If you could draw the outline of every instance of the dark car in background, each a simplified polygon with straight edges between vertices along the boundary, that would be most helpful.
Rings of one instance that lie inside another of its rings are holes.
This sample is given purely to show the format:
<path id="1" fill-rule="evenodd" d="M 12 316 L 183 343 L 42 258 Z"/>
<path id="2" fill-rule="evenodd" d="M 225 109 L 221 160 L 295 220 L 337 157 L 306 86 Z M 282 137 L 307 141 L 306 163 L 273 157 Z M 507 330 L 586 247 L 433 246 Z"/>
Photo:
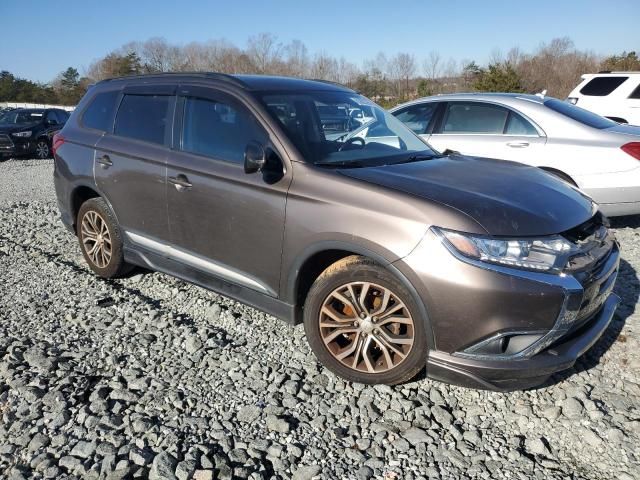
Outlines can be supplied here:
<path id="1" fill-rule="evenodd" d="M 307 339 L 316 356 L 332 371 L 351 381 L 394 384 L 409 380 L 425 367 L 430 377 L 473 387 L 506 390 L 540 384 L 554 372 L 568 368 L 605 332 L 619 300 L 612 292 L 619 266 L 619 246 L 594 202 L 577 189 L 535 167 L 509 162 L 437 153 L 392 115 L 351 89 L 325 83 L 278 77 L 201 73 L 152 75 L 102 81 L 90 89 L 54 142 L 54 180 L 62 221 L 77 237 L 86 262 L 97 275 L 108 278 L 125 274 L 133 264 L 170 274 L 237 299 L 293 323 L 303 322 Z M 342 119 L 353 112 L 362 119 L 351 126 Z M 363 136 L 363 124 L 375 136 Z"/>
<path id="2" fill-rule="evenodd" d="M 15 109 L 4 112 L 0 116 L 0 157 L 31 156 L 42 159 L 51 157 L 52 140 L 55 133 L 61 129 L 69 118 L 69 113 L 64 110 L 52 108 L 53 109 Z"/>

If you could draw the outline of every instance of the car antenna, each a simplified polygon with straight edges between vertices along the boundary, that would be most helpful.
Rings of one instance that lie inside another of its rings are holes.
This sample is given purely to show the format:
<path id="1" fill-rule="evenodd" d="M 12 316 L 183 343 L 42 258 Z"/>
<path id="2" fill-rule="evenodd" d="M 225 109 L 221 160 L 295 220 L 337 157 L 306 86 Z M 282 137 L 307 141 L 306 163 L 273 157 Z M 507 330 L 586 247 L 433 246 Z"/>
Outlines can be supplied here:
<path id="1" fill-rule="evenodd" d="M 542 99 L 544 99 L 547 93 L 547 89 L 545 89 L 541 91 L 543 92 L 538 93 L 534 94 Z"/>

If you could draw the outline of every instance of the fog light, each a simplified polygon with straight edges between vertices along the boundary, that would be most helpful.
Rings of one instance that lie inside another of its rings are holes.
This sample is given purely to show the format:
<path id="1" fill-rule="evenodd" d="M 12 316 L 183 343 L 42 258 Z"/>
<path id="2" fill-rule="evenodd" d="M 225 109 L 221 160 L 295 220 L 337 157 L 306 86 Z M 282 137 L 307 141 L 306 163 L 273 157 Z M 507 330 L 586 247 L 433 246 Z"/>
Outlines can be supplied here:
<path id="1" fill-rule="evenodd" d="M 542 338 L 545 332 L 511 332 L 507 333 L 502 333 L 480 342 L 465 349 L 462 353 L 469 355 L 496 356 L 510 356 L 515 355 L 529 347 Z"/>

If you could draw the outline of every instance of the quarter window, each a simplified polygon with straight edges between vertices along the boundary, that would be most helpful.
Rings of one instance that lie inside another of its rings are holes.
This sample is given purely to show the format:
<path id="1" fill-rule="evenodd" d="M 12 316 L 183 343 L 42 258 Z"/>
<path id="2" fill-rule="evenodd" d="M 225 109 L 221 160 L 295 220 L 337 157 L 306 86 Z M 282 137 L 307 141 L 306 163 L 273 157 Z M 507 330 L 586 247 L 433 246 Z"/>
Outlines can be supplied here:
<path id="1" fill-rule="evenodd" d="M 618 77 L 608 76 L 604 76 L 602 77 L 595 77 L 584 86 L 580 91 L 581 94 L 589 96 L 606 96 L 613 92 L 617 88 L 629 78 L 625 76 Z"/>
<path id="2" fill-rule="evenodd" d="M 443 127 L 443 133 L 492 134 L 501 134 L 503 133 L 508 114 L 508 110 L 502 107 L 490 104 L 475 102 L 451 102 L 448 106 Z"/>
<path id="3" fill-rule="evenodd" d="M 631 99 L 640 99 L 640 83 L 634 90 L 629 97 Z"/>
<path id="4" fill-rule="evenodd" d="M 436 101 L 431 103 L 427 103 L 411 106 L 396 113 L 394 115 L 416 134 L 424 134 L 431 119 L 432 118 L 437 106 Z"/>
<path id="5" fill-rule="evenodd" d="M 118 111 L 115 124 L 114 133 L 117 135 L 157 144 L 164 144 L 165 140 L 165 134 L 169 121 L 168 116 L 170 101 L 172 97 L 165 95 L 125 95 Z"/>
<path id="6" fill-rule="evenodd" d="M 107 91 L 96 95 L 83 113 L 82 122 L 83 125 L 90 128 L 103 131 L 110 131 L 112 126 L 114 112 L 119 91 Z"/>
<path id="7" fill-rule="evenodd" d="M 211 157 L 218 159 L 240 163 L 244 162 L 244 154 L 247 144 L 262 137 L 261 130 L 253 116 L 248 111 L 223 102 L 205 99 L 189 97 L 185 98 L 182 140 L 182 150 Z"/>
<path id="8" fill-rule="evenodd" d="M 507 124 L 505 131 L 506 134 L 511 135 L 537 136 L 538 133 L 534 126 L 520 115 L 519 115 L 514 112 L 510 112 L 509 118 Z"/>

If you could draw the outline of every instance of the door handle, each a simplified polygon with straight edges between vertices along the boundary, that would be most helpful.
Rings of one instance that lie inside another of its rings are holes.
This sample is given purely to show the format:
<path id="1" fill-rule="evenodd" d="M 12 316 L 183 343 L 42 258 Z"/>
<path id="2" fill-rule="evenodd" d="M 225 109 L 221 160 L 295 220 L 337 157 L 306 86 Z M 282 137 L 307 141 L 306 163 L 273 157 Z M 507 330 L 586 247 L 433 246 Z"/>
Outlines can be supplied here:
<path id="1" fill-rule="evenodd" d="M 113 165 L 113 163 L 110 159 L 108 155 L 104 154 L 106 155 L 101 156 L 97 161 L 101 166 L 104 169 L 106 169 Z"/>
<path id="2" fill-rule="evenodd" d="M 524 148 L 529 146 L 529 142 L 509 142 L 506 144 L 510 147 L 515 148 Z"/>
<path id="3" fill-rule="evenodd" d="M 168 179 L 170 183 L 174 184 L 177 190 L 179 191 L 183 191 L 192 187 L 192 185 L 184 174 L 179 174 L 175 177 L 169 177 Z"/>

